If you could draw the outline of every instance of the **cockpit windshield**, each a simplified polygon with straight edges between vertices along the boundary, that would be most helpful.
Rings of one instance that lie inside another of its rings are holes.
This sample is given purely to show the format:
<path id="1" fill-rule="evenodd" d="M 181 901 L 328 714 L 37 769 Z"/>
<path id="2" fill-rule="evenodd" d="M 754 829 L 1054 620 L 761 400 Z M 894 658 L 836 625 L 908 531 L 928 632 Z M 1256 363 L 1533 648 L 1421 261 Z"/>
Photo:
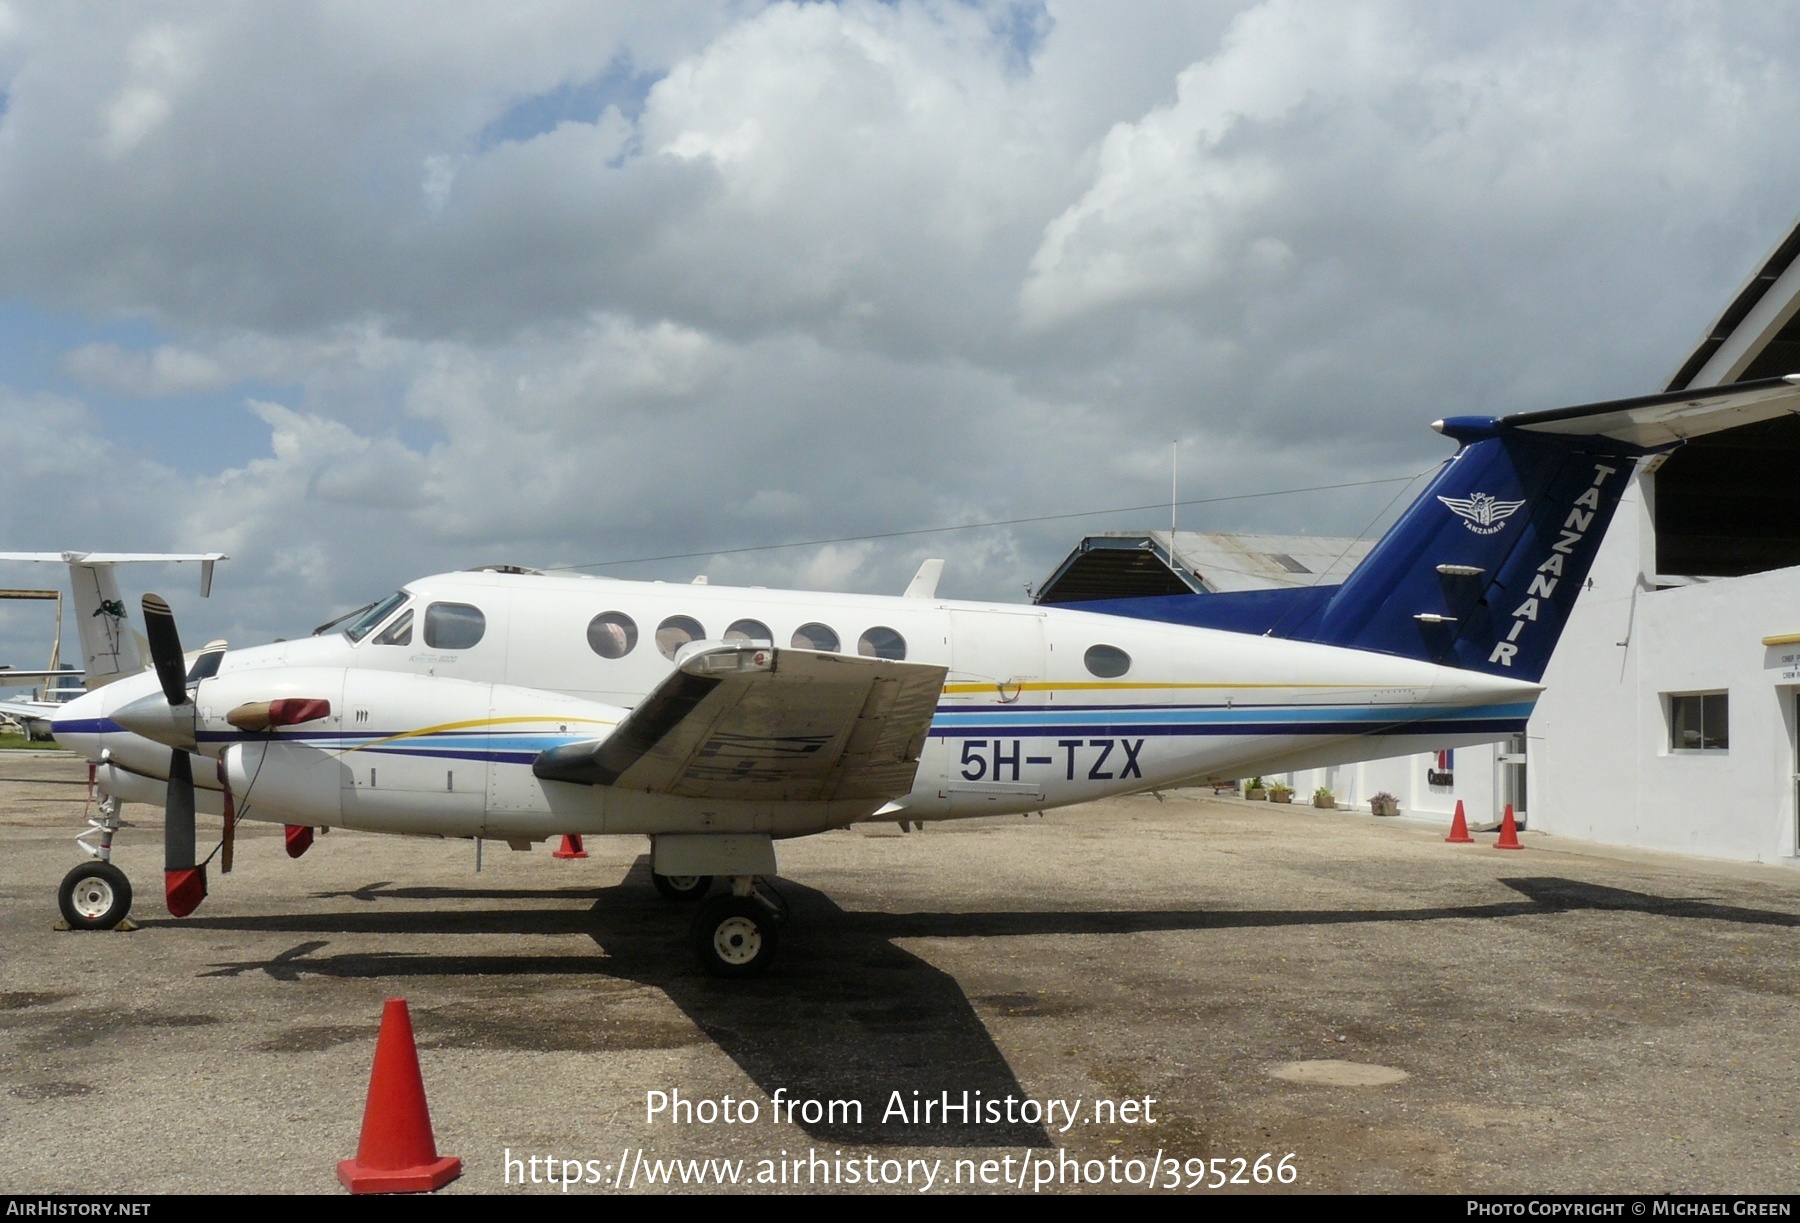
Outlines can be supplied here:
<path id="1" fill-rule="evenodd" d="M 403 589 L 382 600 L 351 612 L 314 630 L 314 635 L 322 635 L 342 626 L 342 631 L 354 642 L 359 642 L 411 596 Z"/>

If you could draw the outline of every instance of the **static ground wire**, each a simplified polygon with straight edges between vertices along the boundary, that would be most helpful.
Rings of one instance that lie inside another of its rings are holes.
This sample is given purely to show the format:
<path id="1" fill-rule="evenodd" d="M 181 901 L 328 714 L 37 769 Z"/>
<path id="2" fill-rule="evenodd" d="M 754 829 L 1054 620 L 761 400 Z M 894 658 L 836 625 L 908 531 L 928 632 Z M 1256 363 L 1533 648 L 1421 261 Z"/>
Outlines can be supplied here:
<path id="1" fill-rule="evenodd" d="M 1168 501 L 1154 504 L 1052 514 L 942 526 L 928 527 L 781 543 L 731 547 L 653 556 L 545 566 L 544 571 L 596 569 L 638 564 L 711 557 L 843 543 L 864 542 L 895 538 L 1083 518 L 1110 514 L 1143 512 L 1168 508 Z M 1395 483 L 1409 484 L 1441 466 L 1435 463 L 1430 467 L 1409 475 L 1295 488 L 1182 500 L 1174 504 L 1184 507 Z"/>

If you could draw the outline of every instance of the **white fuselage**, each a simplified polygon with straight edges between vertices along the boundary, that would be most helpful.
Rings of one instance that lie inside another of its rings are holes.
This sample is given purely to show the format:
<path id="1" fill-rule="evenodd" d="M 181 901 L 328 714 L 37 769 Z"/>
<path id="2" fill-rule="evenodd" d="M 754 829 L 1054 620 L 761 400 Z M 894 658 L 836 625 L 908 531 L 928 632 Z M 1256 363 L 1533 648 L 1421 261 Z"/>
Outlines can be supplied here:
<path id="1" fill-rule="evenodd" d="M 1043 607 L 479 571 L 439 575 L 407 586 L 408 599 L 354 640 L 342 633 L 226 652 L 217 675 L 192 685 L 199 755 L 220 760 L 246 817 L 423 834 L 537 838 L 562 833 L 760 832 L 797 836 L 871 817 L 928 820 L 1039 810 L 1121 793 L 1493 740 L 1522 725 L 1540 689 L 1532 684 L 1365 651 Z M 888 802 L 772 803 L 705 801 L 537 779 L 531 763 L 543 749 L 601 738 L 674 668 L 670 651 L 683 640 L 769 640 L 778 648 L 836 648 L 946 667 L 949 671 L 911 791 Z M 95 761 L 107 753 L 101 786 L 127 799 L 159 802 L 171 749 L 120 729 L 110 714 L 160 689 L 151 673 L 115 682 L 68 705 L 56 719 L 57 738 Z M 265 733 L 242 733 L 223 720 L 233 707 L 286 697 L 329 701 L 330 717 Z M 217 788 L 212 759 L 197 761 L 196 782 Z M 469 607 L 479 611 L 479 640 L 471 639 Z"/>

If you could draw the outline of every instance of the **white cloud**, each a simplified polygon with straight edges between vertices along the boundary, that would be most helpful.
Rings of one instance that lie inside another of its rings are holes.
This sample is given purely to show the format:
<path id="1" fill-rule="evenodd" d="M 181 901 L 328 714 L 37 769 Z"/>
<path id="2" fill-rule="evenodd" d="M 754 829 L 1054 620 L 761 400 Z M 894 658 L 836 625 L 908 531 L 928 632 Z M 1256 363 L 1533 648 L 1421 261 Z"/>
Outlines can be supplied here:
<path id="1" fill-rule="evenodd" d="M 925 555 L 948 556 L 945 593 L 1014 597 L 1086 529 L 1162 524 L 1158 512 L 755 554 L 729 548 L 1160 501 L 1171 438 L 1183 438 L 1184 493 L 1221 495 L 1415 470 L 1443 451 L 1422 423 L 1447 412 L 1539 407 L 1652 389 L 1800 206 L 1793 14 L 1738 6 L 1640 10 L 1317 3 L 1053 5 L 1037 41 L 1013 42 L 1004 4 L 593 5 L 547 1 L 527 8 L 217 6 L 183 10 L 178 24 L 128 8 L 32 8 L 0 33 L 8 102 L 0 127 L 0 296 L 50 319 L 40 349 L 64 353 L 58 375 L 0 396 L 15 496 L 0 505 L 9 546 L 225 547 L 234 616 L 209 628 L 241 639 L 295 630 L 427 570 L 480 562 L 571 563 L 716 550 L 718 554 L 626 574 L 899 590 Z M 1183 511 L 1183 524 L 1356 531 L 1391 493 L 1277 500 Z M 483 134 L 524 104 L 584 88 L 587 110 L 502 139 Z M 142 456 L 149 412 L 160 436 L 204 437 L 172 470 Z M 233 443 L 248 419 L 267 429 L 267 449 Z"/>
<path id="2" fill-rule="evenodd" d="M 231 378 L 219 362 L 199 352 L 163 344 L 148 352 L 134 352 L 112 343 L 88 343 L 70 351 L 63 359 L 63 369 L 83 385 L 98 390 L 129 396 L 154 397 L 212 392 L 229 385 Z"/>

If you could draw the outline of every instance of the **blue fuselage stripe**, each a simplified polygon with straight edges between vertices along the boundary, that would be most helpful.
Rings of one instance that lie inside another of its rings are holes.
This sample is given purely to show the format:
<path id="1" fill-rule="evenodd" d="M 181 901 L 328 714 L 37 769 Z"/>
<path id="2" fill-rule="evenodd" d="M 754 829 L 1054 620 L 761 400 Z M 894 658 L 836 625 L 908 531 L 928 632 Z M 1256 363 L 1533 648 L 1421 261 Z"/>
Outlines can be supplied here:
<path id="1" fill-rule="evenodd" d="M 1497 736 L 1523 732 L 1534 705 L 1533 701 L 1473 706 L 1429 706 L 1330 704 L 1304 705 L 1129 705 L 940 707 L 928 733 L 938 739 L 1066 739 L 1096 737 L 1347 736 L 1374 734 L 1443 735 L 1488 734 Z M 543 750 L 591 740 L 591 736 L 522 731 L 474 732 L 461 728 L 446 732 L 364 731 L 282 731 L 277 734 L 250 734 L 234 731 L 204 731 L 198 739 L 209 744 L 279 740 L 304 742 L 323 751 L 529 765 Z M 126 732 L 109 718 L 56 722 L 59 733 L 104 735 Z"/>

